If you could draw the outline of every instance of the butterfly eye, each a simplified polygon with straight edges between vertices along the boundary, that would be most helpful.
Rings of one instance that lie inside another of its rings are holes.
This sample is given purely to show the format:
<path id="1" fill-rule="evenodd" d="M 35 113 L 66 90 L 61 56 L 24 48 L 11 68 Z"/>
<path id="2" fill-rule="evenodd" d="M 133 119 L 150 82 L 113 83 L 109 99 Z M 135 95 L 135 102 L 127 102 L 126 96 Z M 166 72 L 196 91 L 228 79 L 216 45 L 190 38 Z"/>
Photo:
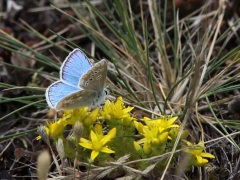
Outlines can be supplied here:
<path id="1" fill-rule="evenodd" d="M 104 91 L 106 95 L 110 94 L 110 93 L 109 89 L 105 88 Z"/>

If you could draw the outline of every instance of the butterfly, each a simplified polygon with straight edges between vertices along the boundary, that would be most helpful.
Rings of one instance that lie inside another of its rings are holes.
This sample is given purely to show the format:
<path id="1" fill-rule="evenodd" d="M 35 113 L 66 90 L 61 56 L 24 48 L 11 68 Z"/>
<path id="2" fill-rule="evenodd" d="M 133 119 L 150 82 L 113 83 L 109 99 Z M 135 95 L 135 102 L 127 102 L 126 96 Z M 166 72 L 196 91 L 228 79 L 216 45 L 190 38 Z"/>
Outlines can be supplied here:
<path id="1" fill-rule="evenodd" d="M 45 94 L 47 103 L 49 107 L 56 109 L 58 112 L 59 110 L 76 109 L 82 107 L 96 107 L 105 102 L 106 96 L 108 91 L 105 88 L 106 79 L 107 75 L 107 63 L 105 59 L 103 59 L 97 63 L 92 66 L 89 60 L 85 54 L 79 49 L 74 49 L 66 58 L 61 66 L 60 71 L 60 80 L 55 82 L 48 87 Z"/>

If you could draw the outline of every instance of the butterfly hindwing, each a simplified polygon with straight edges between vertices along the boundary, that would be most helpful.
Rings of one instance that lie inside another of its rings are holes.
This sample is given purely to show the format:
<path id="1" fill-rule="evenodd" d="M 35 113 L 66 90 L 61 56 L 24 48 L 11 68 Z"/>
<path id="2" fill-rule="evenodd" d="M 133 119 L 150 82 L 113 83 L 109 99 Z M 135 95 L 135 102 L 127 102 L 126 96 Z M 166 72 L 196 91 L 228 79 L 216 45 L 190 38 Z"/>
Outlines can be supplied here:
<path id="1" fill-rule="evenodd" d="M 60 72 L 60 79 L 67 84 L 69 84 L 73 86 L 78 86 L 79 80 L 81 77 L 83 75 L 92 67 L 86 55 L 79 49 L 74 49 L 66 58 L 61 67 Z"/>
<path id="2" fill-rule="evenodd" d="M 79 87 L 83 89 L 90 90 L 94 90 L 98 92 L 99 94 L 102 93 L 105 86 L 106 79 L 107 73 L 107 63 L 105 59 L 103 59 L 97 63 L 82 76 L 79 83 Z"/>
<path id="3" fill-rule="evenodd" d="M 69 95 L 80 90 L 79 88 L 70 86 L 60 81 L 57 81 L 49 86 L 46 91 L 45 96 L 46 96 L 46 100 L 48 104 L 51 108 L 55 108 L 56 105 L 60 100 Z"/>
<path id="4" fill-rule="evenodd" d="M 82 90 L 77 92 L 76 92 L 69 95 L 65 97 L 57 103 L 56 108 L 57 110 L 74 109 L 78 108 L 83 107 L 89 106 L 89 108 L 97 97 L 97 92 L 92 90 Z"/>

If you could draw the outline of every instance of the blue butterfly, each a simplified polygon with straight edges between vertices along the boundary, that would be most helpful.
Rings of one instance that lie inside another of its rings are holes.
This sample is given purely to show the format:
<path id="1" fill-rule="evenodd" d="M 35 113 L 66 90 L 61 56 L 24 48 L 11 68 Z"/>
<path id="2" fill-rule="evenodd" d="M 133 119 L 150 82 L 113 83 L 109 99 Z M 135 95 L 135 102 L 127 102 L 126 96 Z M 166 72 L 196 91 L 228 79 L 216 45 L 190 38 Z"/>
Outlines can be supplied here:
<path id="1" fill-rule="evenodd" d="M 60 80 L 50 85 L 46 90 L 45 94 L 47 103 L 48 103 L 49 107 L 56 109 L 57 111 L 61 110 L 72 109 L 76 109 L 82 107 L 91 106 L 89 107 L 94 107 L 98 106 L 105 101 L 107 93 L 107 89 L 104 89 L 107 75 L 107 62 L 103 59 L 97 63 L 93 67 L 90 63 L 87 57 L 82 51 L 78 49 L 74 49 L 66 58 L 61 66 L 60 71 Z"/>

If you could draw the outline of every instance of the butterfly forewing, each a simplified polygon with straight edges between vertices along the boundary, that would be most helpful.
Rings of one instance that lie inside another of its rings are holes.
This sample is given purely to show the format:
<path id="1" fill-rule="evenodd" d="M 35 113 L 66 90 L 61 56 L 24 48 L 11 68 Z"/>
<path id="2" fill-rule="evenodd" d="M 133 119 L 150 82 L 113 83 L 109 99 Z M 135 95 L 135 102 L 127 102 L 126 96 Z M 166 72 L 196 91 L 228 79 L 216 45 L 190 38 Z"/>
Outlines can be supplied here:
<path id="1" fill-rule="evenodd" d="M 60 72 L 60 79 L 67 84 L 69 84 L 73 86 L 78 86 L 79 80 L 81 77 L 83 75 L 92 67 L 87 57 L 82 51 L 78 49 L 74 49 L 66 58 L 61 67 Z"/>
<path id="2" fill-rule="evenodd" d="M 82 107 L 91 106 L 95 98 L 96 100 L 97 96 L 97 92 L 92 90 L 83 90 L 76 92 L 64 98 L 58 102 L 56 106 L 56 110 L 74 109 Z"/>
<path id="3" fill-rule="evenodd" d="M 86 72 L 87 73 L 83 75 L 80 80 L 79 85 L 82 89 L 90 90 L 94 90 L 98 92 L 99 94 L 103 93 L 103 88 L 104 90 L 106 80 L 107 72 L 107 64 L 106 60 L 102 59 L 104 60 L 102 60 L 94 65 L 91 69 Z"/>

